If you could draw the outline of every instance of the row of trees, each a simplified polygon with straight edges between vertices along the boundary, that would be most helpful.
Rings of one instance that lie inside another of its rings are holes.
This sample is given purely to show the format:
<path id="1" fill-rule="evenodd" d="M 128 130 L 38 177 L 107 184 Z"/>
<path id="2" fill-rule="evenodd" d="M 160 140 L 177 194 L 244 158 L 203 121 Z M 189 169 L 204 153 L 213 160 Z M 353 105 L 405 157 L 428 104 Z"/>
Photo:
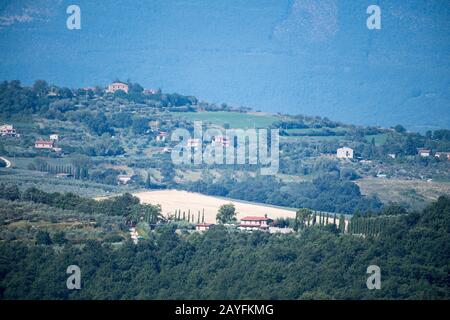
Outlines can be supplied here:
<path id="1" fill-rule="evenodd" d="M 179 210 L 175 210 L 175 212 L 172 218 L 173 221 L 186 221 L 189 223 L 195 223 L 199 224 L 200 223 L 204 223 L 205 221 L 204 208 L 201 214 L 200 210 L 198 210 L 196 217 L 194 213 L 191 214 L 190 208 L 189 210 L 188 208 L 188 212 L 184 211 L 182 212 L 180 208 Z"/>
<path id="2" fill-rule="evenodd" d="M 128 193 L 123 195 L 98 201 L 96 200 L 81 197 L 72 193 L 67 193 L 63 194 L 58 192 L 50 193 L 45 192 L 33 187 L 29 188 L 22 192 L 18 189 L 17 185 L 7 184 L 0 184 L 0 198 L 12 201 L 19 200 L 45 204 L 49 206 L 66 210 L 71 210 L 95 215 L 98 214 L 113 216 L 121 216 L 125 218 L 131 223 L 135 223 L 143 220 L 151 224 L 155 224 L 164 219 L 161 213 L 161 208 L 159 205 L 141 204 L 139 199 Z"/>
<path id="3" fill-rule="evenodd" d="M 331 215 L 327 213 L 323 212 L 318 212 L 314 211 L 304 208 L 301 209 L 297 210 L 294 225 L 294 230 L 296 231 L 305 229 L 306 227 L 318 225 L 319 226 L 325 226 L 331 224 L 337 227 L 340 232 L 343 233 L 346 231 L 345 219 L 346 219 L 342 213 L 337 219 L 337 214 Z"/>
<path id="4" fill-rule="evenodd" d="M 52 174 L 66 174 L 71 177 L 75 179 L 89 179 L 89 169 L 86 167 L 75 167 L 71 165 L 52 165 L 45 162 L 39 162 L 38 166 L 32 163 L 28 167 L 28 169 L 41 171 L 42 172 L 46 172 Z"/>

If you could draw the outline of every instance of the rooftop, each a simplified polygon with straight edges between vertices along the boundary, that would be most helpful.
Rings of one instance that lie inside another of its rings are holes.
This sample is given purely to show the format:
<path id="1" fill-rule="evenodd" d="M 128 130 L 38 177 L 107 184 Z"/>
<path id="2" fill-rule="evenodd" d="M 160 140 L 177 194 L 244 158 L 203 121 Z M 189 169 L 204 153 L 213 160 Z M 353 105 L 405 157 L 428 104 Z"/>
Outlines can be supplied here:
<path id="1" fill-rule="evenodd" d="M 273 219 L 271 219 L 266 217 L 250 216 L 246 216 L 248 217 L 244 217 L 239 220 L 244 221 L 268 221 Z"/>

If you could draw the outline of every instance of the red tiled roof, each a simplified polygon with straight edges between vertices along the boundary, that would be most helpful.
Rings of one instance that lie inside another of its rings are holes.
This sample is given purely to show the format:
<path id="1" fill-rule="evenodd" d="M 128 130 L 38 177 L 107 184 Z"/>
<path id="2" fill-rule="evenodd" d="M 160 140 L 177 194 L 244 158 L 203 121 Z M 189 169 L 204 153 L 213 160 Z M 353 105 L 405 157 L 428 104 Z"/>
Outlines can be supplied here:
<path id="1" fill-rule="evenodd" d="M 249 216 L 239 219 L 242 221 L 265 221 L 272 220 L 272 219 L 265 217 Z"/>
<path id="2" fill-rule="evenodd" d="M 53 144 L 53 141 L 38 140 L 37 141 L 36 139 L 35 144 Z"/>
<path id="3" fill-rule="evenodd" d="M 198 227 L 209 227 L 214 225 L 215 224 L 205 223 L 201 223 L 196 225 Z"/>

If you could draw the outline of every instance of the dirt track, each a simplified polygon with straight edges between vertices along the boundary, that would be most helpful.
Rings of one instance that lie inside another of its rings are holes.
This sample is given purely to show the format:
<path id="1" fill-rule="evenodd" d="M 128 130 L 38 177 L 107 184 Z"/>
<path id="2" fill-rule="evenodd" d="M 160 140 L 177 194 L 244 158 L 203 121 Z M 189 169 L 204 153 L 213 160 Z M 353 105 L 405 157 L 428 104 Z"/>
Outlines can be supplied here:
<path id="1" fill-rule="evenodd" d="M 0 159 L 4 161 L 6 164 L 6 168 L 12 167 L 11 166 L 11 162 L 7 159 L 3 157 L 0 157 Z"/>

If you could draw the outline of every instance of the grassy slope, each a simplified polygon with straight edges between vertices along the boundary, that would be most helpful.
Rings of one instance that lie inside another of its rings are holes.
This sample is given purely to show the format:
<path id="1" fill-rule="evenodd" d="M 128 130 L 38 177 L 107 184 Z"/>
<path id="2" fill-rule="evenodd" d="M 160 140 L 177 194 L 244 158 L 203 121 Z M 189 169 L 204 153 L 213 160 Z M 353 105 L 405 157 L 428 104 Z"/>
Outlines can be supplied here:
<path id="1" fill-rule="evenodd" d="M 273 115 L 263 114 L 247 114 L 236 112 L 194 112 L 175 112 L 171 113 L 176 117 L 184 118 L 184 119 L 192 121 L 197 120 L 199 121 L 210 122 L 215 125 L 223 126 L 225 124 L 229 124 L 233 128 L 247 129 L 248 128 L 262 128 L 270 126 L 275 121 L 279 120 L 279 117 Z"/>

